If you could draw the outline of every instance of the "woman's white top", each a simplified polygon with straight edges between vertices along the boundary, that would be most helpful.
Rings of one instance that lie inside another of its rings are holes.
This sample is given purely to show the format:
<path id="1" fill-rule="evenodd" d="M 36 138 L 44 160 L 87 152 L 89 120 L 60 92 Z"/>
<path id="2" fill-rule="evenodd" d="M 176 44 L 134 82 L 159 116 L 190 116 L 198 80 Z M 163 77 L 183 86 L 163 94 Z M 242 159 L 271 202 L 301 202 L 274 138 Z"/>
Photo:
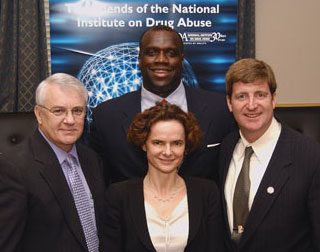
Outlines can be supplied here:
<path id="1" fill-rule="evenodd" d="M 183 252 L 187 244 L 189 229 L 189 222 L 188 209 L 187 194 L 173 211 L 170 218 L 166 220 L 160 218 L 156 211 L 149 203 L 145 201 L 145 207 L 147 223 L 148 228 L 152 243 L 157 252 Z"/>

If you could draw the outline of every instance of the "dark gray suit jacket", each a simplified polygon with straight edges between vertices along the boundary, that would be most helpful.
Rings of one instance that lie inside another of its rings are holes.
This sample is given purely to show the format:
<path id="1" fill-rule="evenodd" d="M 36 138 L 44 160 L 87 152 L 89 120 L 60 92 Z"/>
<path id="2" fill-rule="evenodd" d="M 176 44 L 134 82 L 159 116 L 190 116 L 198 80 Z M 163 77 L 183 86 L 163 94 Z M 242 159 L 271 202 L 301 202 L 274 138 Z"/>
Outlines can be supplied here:
<path id="1" fill-rule="evenodd" d="M 297 132 L 282 124 L 282 130 L 271 159 L 255 196 L 253 204 L 249 214 L 243 235 L 238 249 L 233 247 L 233 251 L 250 252 L 285 252 L 320 251 L 320 145 L 312 140 L 308 139 Z M 221 148 L 220 158 L 221 190 L 222 203 L 224 211 L 224 216 L 226 228 L 229 229 L 224 191 L 224 185 L 227 173 L 234 149 L 236 144 L 239 139 L 239 132 L 234 132 L 224 139 Z M 274 187 L 274 193 L 271 194 L 266 191 L 269 186 Z M 230 239 L 227 240 L 231 251 L 232 245 Z"/>
<path id="2" fill-rule="evenodd" d="M 90 145 L 103 158 L 104 164 L 104 170 L 107 182 L 110 180 L 113 182 L 135 177 L 144 177 L 147 170 L 147 160 L 144 152 L 139 148 L 133 146 L 127 142 L 127 134 L 129 126 L 137 113 L 141 112 L 141 89 L 114 99 L 109 100 L 100 104 L 93 112 L 93 122 L 91 123 L 90 140 Z M 216 179 L 218 172 L 218 155 L 222 138 L 235 127 L 234 121 L 232 116 L 227 109 L 225 96 L 220 94 L 190 87 L 185 86 L 187 103 L 189 111 L 195 114 L 204 133 L 201 145 L 197 150 L 186 157 L 178 173 L 184 176 L 192 176 Z M 215 146 L 207 147 L 210 144 L 219 144 Z"/>
<path id="3" fill-rule="evenodd" d="M 104 227 L 104 243 L 105 251 L 120 252 L 156 252 L 153 246 L 148 230 L 144 205 L 143 186 L 143 178 L 138 178 L 117 183 L 110 185 L 106 195 L 106 215 Z M 218 190 L 215 183 L 208 180 L 197 178 L 185 178 L 187 190 L 189 217 L 189 232 L 187 244 L 185 252 L 221 252 L 225 251 L 224 245 L 225 233 L 222 221 L 221 210 Z"/>
<path id="4" fill-rule="evenodd" d="M 76 252 L 87 251 L 86 243 L 73 198 L 58 160 L 54 152 L 37 129 L 35 134 L 24 144 L 16 149 L 10 156 L 0 155 L 0 251 L 11 252 L 11 251 L 40 252 Z M 98 230 L 100 230 L 101 217 L 103 212 L 103 200 L 105 189 L 102 175 L 101 166 L 96 154 L 85 146 L 77 145 L 77 150 L 81 166 L 94 199 L 96 219 Z"/>

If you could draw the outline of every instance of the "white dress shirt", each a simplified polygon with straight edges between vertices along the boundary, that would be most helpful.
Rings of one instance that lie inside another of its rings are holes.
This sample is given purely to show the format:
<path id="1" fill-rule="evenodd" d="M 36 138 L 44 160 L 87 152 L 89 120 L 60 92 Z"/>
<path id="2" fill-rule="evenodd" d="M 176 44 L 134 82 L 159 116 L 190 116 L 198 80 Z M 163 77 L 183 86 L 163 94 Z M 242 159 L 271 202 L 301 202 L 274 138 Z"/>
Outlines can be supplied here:
<path id="1" fill-rule="evenodd" d="M 141 95 L 141 111 L 143 112 L 144 110 L 149 108 L 155 105 L 156 102 L 160 102 L 164 99 L 166 99 L 168 103 L 173 104 L 174 104 L 180 107 L 183 111 L 188 112 L 187 102 L 186 97 L 185 89 L 183 83 L 181 82 L 179 86 L 168 96 L 164 98 L 157 95 L 149 91 L 142 86 Z"/>
<path id="2" fill-rule="evenodd" d="M 273 117 L 272 123 L 264 134 L 258 139 L 254 143 L 249 143 L 243 136 L 240 130 L 240 138 L 234 149 L 232 158 L 229 166 L 228 173 L 226 178 L 225 187 L 225 196 L 227 207 L 227 213 L 229 222 L 229 226 L 232 233 L 233 227 L 233 197 L 237 179 L 241 170 L 244 157 L 244 152 L 246 147 L 252 146 L 254 152 L 251 157 L 250 162 L 250 168 L 249 175 L 251 186 L 250 184 L 249 203 L 249 212 L 250 210 L 255 196 L 268 165 L 278 140 L 281 132 L 281 124 Z"/>

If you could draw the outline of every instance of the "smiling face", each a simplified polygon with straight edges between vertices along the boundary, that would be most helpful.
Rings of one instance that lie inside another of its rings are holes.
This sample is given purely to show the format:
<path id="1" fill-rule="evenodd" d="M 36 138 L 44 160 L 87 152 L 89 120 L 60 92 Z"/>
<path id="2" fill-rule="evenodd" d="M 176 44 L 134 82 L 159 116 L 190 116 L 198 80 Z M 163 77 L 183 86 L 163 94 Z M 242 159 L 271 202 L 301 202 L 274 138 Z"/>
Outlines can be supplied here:
<path id="1" fill-rule="evenodd" d="M 171 173 L 175 173 L 183 160 L 185 148 L 185 131 L 183 125 L 179 121 L 173 120 L 167 121 L 161 121 L 157 122 L 151 127 L 150 132 L 148 138 L 146 142 L 143 146 L 143 150 L 147 152 L 148 166 L 149 171 L 158 172 L 167 174 Z"/>
<path id="2" fill-rule="evenodd" d="M 235 82 L 232 87 L 232 93 L 231 98 L 227 95 L 227 101 L 229 109 L 233 114 L 243 135 L 247 141 L 251 142 L 255 141 L 262 136 L 269 127 L 272 121 L 273 115 L 273 111 L 275 107 L 276 103 L 276 92 L 272 95 L 269 88 L 267 81 L 255 81 L 251 83 Z"/>
<path id="3" fill-rule="evenodd" d="M 53 84 L 48 86 L 45 92 L 45 97 L 43 106 L 51 110 L 54 108 L 65 108 L 68 110 L 67 115 L 57 116 L 52 113 L 46 109 L 40 106 L 36 105 L 35 108 L 35 113 L 38 121 L 39 127 L 41 130 L 49 140 L 60 148 L 68 152 L 70 151 L 73 145 L 80 137 L 83 131 L 84 121 L 84 113 L 82 117 L 73 116 L 70 109 L 79 108 L 85 108 L 86 105 L 84 97 L 77 91 L 72 89 L 66 89 L 62 90 L 58 85 Z"/>
<path id="4" fill-rule="evenodd" d="M 183 55 L 179 35 L 173 32 L 162 30 L 158 30 L 156 31 L 150 31 L 145 34 L 141 42 L 141 45 L 139 57 L 139 67 L 142 73 L 143 79 L 143 86 L 149 91 L 162 97 L 166 97 L 171 93 L 179 86 L 181 79 L 183 68 Z"/>

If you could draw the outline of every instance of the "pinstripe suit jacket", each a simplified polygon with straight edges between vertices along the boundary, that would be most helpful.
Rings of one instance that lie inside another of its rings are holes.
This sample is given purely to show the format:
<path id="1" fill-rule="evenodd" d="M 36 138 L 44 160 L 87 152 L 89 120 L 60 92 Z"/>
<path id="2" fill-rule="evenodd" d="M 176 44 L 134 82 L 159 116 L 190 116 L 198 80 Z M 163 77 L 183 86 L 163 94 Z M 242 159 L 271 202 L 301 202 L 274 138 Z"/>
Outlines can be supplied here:
<path id="1" fill-rule="evenodd" d="M 247 221 L 243 235 L 238 248 L 234 247 L 230 240 L 230 231 L 228 237 L 227 241 L 230 251 L 253 252 L 285 252 L 320 251 L 320 145 L 282 124 L 282 128 L 281 133 L 272 156 L 254 199 Z M 220 184 L 223 209 L 226 228 L 230 230 L 229 228 L 225 198 L 224 197 L 224 185 L 227 173 L 234 149 L 236 144 L 239 139 L 239 132 L 234 132 L 227 136 L 224 140 L 221 147 L 220 158 Z M 274 193 L 268 193 L 266 189 L 271 185 L 274 189 Z"/>

